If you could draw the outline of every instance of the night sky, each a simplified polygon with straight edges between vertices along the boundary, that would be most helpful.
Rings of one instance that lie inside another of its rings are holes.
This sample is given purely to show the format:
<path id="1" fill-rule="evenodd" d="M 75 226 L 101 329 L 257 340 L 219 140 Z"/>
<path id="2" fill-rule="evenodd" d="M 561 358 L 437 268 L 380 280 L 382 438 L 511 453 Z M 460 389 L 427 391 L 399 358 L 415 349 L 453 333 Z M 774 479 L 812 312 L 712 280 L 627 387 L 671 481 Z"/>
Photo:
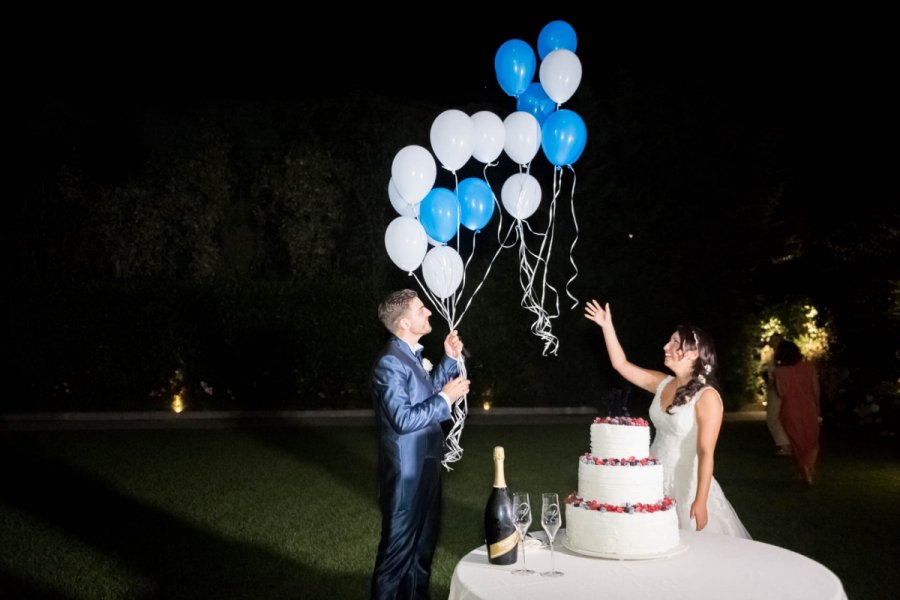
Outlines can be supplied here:
<path id="1" fill-rule="evenodd" d="M 82 14 L 70 20 L 59 17 L 33 38 L 28 61 L 14 61 L 16 99 L 24 102 L 26 137 L 23 153 L 30 184 L 52 180 L 57 168 L 76 157 L 80 166 L 111 182 L 134 164 L 134 122 L 147 113 L 195 114 L 243 101 L 301 103 L 308 100 L 373 95 L 394 97 L 399 103 L 426 101 L 444 109 L 493 110 L 502 117 L 515 109 L 515 100 L 501 90 L 494 72 L 494 55 L 503 42 L 518 37 L 536 49 L 540 29 L 554 19 L 564 20 L 576 29 L 583 84 L 565 107 L 578 109 L 588 91 L 593 101 L 602 105 L 624 80 L 657 106 L 657 116 L 671 109 L 686 123 L 697 123 L 698 139 L 713 139 L 734 147 L 769 148 L 760 165 L 788 183 L 780 200 L 790 220 L 775 235 L 789 238 L 796 223 L 824 232 L 822 237 L 849 234 L 851 246 L 867 239 L 872 228 L 897 221 L 896 210 L 875 209 L 883 196 L 867 192 L 868 176 L 848 186 L 842 179 L 868 148 L 855 143 L 851 115 L 863 126 L 874 118 L 868 111 L 841 104 L 866 77 L 872 63 L 854 60 L 862 53 L 860 43 L 834 34 L 821 15 L 791 14 L 755 7 L 743 13 L 631 14 L 601 6 L 588 9 L 546 7 L 532 12 L 513 6 L 486 8 L 484 4 L 417 6 L 404 9 L 324 7 L 316 18 L 283 14 L 222 14 L 189 18 L 172 12 L 115 18 L 108 27 L 99 15 Z M 850 297 L 864 280 L 841 283 L 834 288 Z M 588 139 L 587 158 L 598 150 L 598 139 Z M 409 143 L 428 144 L 426 139 L 410 138 Z M 789 283 L 798 275 L 790 272 L 783 280 Z M 757 165 L 741 164 L 750 173 Z M 803 272 L 812 281 L 816 272 Z"/>
<path id="2" fill-rule="evenodd" d="M 145 15 L 140 24 L 124 22 L 102 27 L 83 14 L 71 22 L 61 20 L 44 30 L 29 62 L 15 63 L 26 117 L 26 162 L 39 170 L 53 169 L 73 153 L 111 177 L 126 167 L 134 140 L 128 136 L 133 121 L 146 113 L 197 113 L 234 102 L 297 102 L 350 95 L 387 95 L 401 102 L 427 101 L 447 109 L 494 110 L 502 117 L 515 109 L 515 100 L 500 88 L 493 67 L 495 53 L 502 43 L 513 38 L 524 40 L 536 50 L 539 31 L 553 19 L 571 23 L 578 36 L 577 54 L 583 67 L 582 90 L 590 90 L 596 102 L 603 102 L 614 84 L 628 77 L 642 94 L 683 111 L 695 111 L 702 122 L 704 112 L 714 107 L 718 119 L 731 119 L 739 129 L 772 139 L 786 161 L 798 164 L 810 150 L 820 147 L 821 130 L 810 119 L 810 100 L 830 62 L 828 53 L 817 44 L 818 31 L 797 17 L 756 13 L 731 17 L 687 14 L 654 16 L 622 14 L 601 8 L 587 10 L 546 8 L 535 11 L 456 4 L 399 11 L 372 7 L 345 14 L 343 10 L 320 6 L 325 16 L 313 18 L 276 15 L 226 15 L 207 21 L 171 15 Z M 577 110 L 585 95 L 577 92 L 564 107 Z"/>
<path id="3" fill-rule="evenodd" d="M 196 16 L 163 13 L 114 18 L 108 26 L 103 14 L 58 15 L 32 36 L 27 60 L 13 60 L 15 100 L 24 102 L 25 138 L 23 156 L 31 182 L 51 179 L 60 164 L 73 162 L 111 182 L 134 165 L 138 142 L 135 123 L 148 114 L 199 114 L 239 102 L 296 102 L 349 96 L 386 95 L 403 102 L 427 101 L 442 109 L 493 110 L 502 117 L 515 109 L 515 100 L 499 88 L 493 64 L 497 49 L 508 39 L 522 39 L 536 49 L 539 31 L 552 20 L 565 20 L 578 34 L 577 54 L 584 70 L 581 87 L 564 107 L 579 111 L 587 101 L 602 105 L 613 95 L 614 87 L 626 81 L 661 114 L 668 109 L 694 122 L 707 138 L 721 130 L 719 142 L 748 147 L 765 144 L 770 150 L 759 169 L 776 167 L 780 178 L 793 182 L 783 201 L 796 203 L 798 212 L 818 208 L 828 194 L 832 203 L 848 201 L 843 189 L 839 193 L 835 176 L 866 149 L 841 142 L 850 138 L 847 115 L 836 107 L 865 73 L 867 63 L 853 61 L 859 47 L 847 38 L 832 36 L 821 15 L 772 12 L 762 7 L 734 15 L 710 13 L 644 14 L 606 7 L 546 7 L 536 10 L 459 4 L 392 9 L 376 6 L 353 10 L 320 5 L 316 17 L 276 14 L 224 14 Z M 853 196 L 854 207 L 864 203 L 867 211 L 855 211 L 855 218 L 866 220 L 872 195 Z M 842 227 L 845 216 L 830 210 L 836 223 L 825 223 L 825 228 Z M 587 156 L 597 151 L 599 139 L 588 139 Z M 871 118 L 865 109 L 853 113 L 862 123 Z M 848 75 L 848 64 L 859 70 Z M 425 138 L 409 142 L 427 145 Z"/>
<path id="4" fill-rule="evenodd" d="M 740 19 L 719 19 L 709 14 L 703 23 L 689 15 L 651 20 L 589 10 L 508 10 L 491 14 L 454 5 L 441 10 L 395 12 L 372 9 L 354 12 L 350 23 L 341 23 L 335 15 L 318 18 L 225 17 L 223 22 L 182 21 L 170 16 L 152 15 L 138 27 L 126 24 L 100 29 L 84 22 L 50 31 L 35 53 L 36 63 L 21 66 L 23 96 L 42 104 L 53 103 L 98 112 L 118 113 L 149 108 L 185 109 L 228 99 L 305 99 L 356 93 L 390 94 L 396 97 L 444 102 L 448 108 L 461 103 L 502 101 L 506 96 L 498 85 L 493 68 L 494 55 L 502 42 L 517 37 L 535 48 L 541 27 L 558 18 L 571 24 L 578 35 L 577 53 L 584 69 L 584 81 L 591 81 L 601 94 L 604 83 L 617 73 L 627 72 L 660 89 L 660 94 L 708 94 L 767 118 L 786 122 L 819 69 L 824 70 L 829 56 L 816 46 L 815 32 L 780 16 L 763 24 L 766 15 L 742 15 Z"/>

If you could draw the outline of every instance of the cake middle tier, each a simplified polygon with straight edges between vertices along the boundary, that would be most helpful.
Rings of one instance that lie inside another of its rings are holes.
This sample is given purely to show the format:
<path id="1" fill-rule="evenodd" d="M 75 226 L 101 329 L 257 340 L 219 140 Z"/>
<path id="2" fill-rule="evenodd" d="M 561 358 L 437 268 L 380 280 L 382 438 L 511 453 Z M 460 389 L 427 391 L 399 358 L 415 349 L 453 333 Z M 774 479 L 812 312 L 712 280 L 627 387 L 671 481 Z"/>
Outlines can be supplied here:
<path id="1" fill-rule="evenodd" d="M 579 460 L 578 477 L 578 495 L 586 500 L 595 500 L 601 503 L 621 505 L 628 503 L 656 504 L 664 497 L 663 486 L 663 466 L 659 464 L 621 464 L 617 465 L 595 464 L 591 455 L 585 455 Z"/>

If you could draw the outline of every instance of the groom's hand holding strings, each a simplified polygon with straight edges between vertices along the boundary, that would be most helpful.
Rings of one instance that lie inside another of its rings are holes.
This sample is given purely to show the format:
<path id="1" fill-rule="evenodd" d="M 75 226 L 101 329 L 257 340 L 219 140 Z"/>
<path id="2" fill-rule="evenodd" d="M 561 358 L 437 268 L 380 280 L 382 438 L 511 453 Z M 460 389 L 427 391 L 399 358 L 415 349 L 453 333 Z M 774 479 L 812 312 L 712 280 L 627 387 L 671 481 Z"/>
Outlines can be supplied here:
<path id="1" fill-rule="evenodd" d="M 452 405 L 453 404 L 457 403 L 460 399 L 468 394 L 469 390 L 470 382 L 467 378 L 460 376 L 449 381 L 443 386 L 442 391 L 450 400 Z"/>
<path id="2" fill-rule="evenodd" d="M 468 378 L 461 376 L 447 382 L 442 389 L 442 392 L 450 399 L 451 405 L 456 403 L 468 394 L 470 382 Z M 464 345 L 459 335 L 457 330 L 452 330 L 447 336 L 444 341 L 444 348 L 447 356 L 457 360 L 461 357 L 464 351 Z"/>
<path id="3" fill-rule="evenodd" d="M 458 334 L 458 330 L 452 330 L 447 336 L 444 341 L 444 348 L 447 355 L 458 360 L 463 351 L 464 346 L 462 341 Z"/>

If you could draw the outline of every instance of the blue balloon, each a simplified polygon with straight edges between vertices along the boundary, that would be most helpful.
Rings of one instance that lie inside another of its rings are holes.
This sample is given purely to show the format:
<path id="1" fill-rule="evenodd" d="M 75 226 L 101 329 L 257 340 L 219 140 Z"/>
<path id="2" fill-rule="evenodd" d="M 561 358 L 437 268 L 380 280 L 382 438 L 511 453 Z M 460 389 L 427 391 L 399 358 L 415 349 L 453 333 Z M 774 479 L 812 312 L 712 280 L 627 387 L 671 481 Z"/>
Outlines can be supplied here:
<path id="1" fill-rule="evenodd" d="M 561 109 L 548 117 L 542 128 L 542 137 L 541 146 L 549 161 L 556 166 L 570 165 L 576 162 L 585 148 L 587 135 L 585 123 L 581 117 L 573 111 L 566 109 Z"/>
<path id="2" fill-rule="evenodd" d="M 460 219 L 461 225 L 473 231 L 480 231 L 491 219 L 494 208 L 493 195 L 489 186 L 484 180 L 474 177 L 464 179 L 458 184 L 457 191 L 461 212 Z"/>
<path id="3" fill-rule="evenodd" d="M 574 29 L 566 21 L 556 20 L 547 24 L 541 31 L 538 37 L 538 53 L 542 61 L 550 52 L 559 49 L 566 49 L 575 52 L 577 45 L 577 37 Z"/>
<path id="4" fill-rule="evenodd" d="M 541 125 L 556 110 L 557 106 L 555 102 L 548 96 L 539 82 L 533 82 L 528 87 L 517 99 L 517 110 L 533 114 Z"/>
<path id="5" fill-rule="evenodd" d="M 494 66 L 498 82 L 503 90 L 510 96 L 517 96 L 524 92 L 533 79 L 535 73 L 537 60 L 532 47 L 520 39 L 512 39 L 502 43 L 495 56 Z"/>
<path id="6" fill-rule="evenodd" d="M 427 235 L 434 240 L 444 244 L 455 236 L 460 223 L 460 206 L 455 194 L 447 188 L 435 187 L 422 199 L 419 216 L 419 220 Z"/>

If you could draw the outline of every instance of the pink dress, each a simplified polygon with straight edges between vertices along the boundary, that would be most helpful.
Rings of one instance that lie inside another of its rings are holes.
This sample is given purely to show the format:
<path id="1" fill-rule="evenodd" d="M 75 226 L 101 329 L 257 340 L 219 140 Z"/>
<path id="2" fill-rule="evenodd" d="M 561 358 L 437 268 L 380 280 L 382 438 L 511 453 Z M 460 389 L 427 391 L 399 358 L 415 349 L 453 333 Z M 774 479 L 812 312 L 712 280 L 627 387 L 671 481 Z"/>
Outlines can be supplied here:
<path id="1" fill-rule="evenodd" d="M 816 371 L 812 363 L 803 361 L 795 365 L 787 366 L 777 366 L 774 371 L 777 390 L 782 399 L 781 422 L 790 439 L 793 455 L 799 467 L 814 468 L 818 452 L 819 424 L 818 420 L 819 412 L 818 400 L 819 396 Z"/>

